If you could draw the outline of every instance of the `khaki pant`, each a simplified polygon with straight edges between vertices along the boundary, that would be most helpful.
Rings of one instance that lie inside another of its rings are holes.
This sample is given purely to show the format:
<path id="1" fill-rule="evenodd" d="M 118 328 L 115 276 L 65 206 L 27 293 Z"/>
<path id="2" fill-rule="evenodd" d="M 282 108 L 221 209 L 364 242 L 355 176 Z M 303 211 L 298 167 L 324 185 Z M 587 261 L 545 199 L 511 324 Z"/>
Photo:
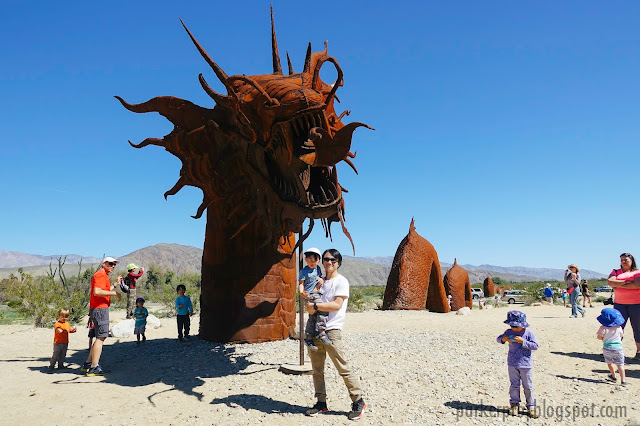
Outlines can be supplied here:
<path id="1" fill-rule="evenodd" d="M 324 345 L 318 338 L 314 338 L 314 344 L 318 347 L 317 351 L 309 351 L 309 355 L 312 365 L 315 396 L 319 402 L 326 402 L 326 390 L 324 376 L 325 361 L 327 354 L 338 372 L 343 379 L 353 403 L 361 397 L 362 393 L 359 381 L 356 377 L 350 370 L 344 355 L 343 345 L 341 335 L 341 330 L 327 330 L 326 332 L 333 345 Z"/>
<path id="2" fill-rule="evenodd" d="M 131 318 L 136 308 L 136 289 L 134 288 L 135 289 L 130 289 L 130 291 L 127 295 L 127 297 L 126 318 Z"/>

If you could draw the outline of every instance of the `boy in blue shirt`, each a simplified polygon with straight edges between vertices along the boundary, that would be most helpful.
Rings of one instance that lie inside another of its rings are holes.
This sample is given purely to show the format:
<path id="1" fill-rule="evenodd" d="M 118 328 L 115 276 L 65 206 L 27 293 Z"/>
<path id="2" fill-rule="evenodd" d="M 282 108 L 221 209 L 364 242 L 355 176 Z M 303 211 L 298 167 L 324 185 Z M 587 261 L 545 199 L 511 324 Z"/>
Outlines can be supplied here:
<path id="1" fill-rule="evenodd" d="M 144 304 L 145 300 L 141 297 L 136 299 L 136 308 L 133 312 L 133 317 L 135 318 L 134 333 L 136 335 L 138 345 L 140 342 L 140 337 L 142 334 L 142 341 L 145 342 L 146 340 L 145 332 L 148 314 L 148 309 L 144 308 Z"/>
<path id="2" fill-rule="evenodd" d="M 316 248 L 311 248 L 304 252 L 305 260 L 308 265 L 301 269 L 299 275 L 299 289 L 300 295 L 312 303 L 320 302 L 322 294 L 322 287 L 324 283 L 322 276 L 322 272 L 318 264 L 321 257 L 321 252 Z M 325 344 L 330 345 L 332 344 L 326 333 L 326 325 L 328 316 L 328 312 L 316 311 L 314 314 L 309 316 L 305 329 L 305 336 L 304 343 L 312 350 L 318 350 L 313 341 L 314 336 L 318 338 Z"/>
<path id="3" fill-rule="evenodd" d="M 184 330 L 184 338 L 189 340 L 190 322 L 190 317 L 193 313 L 193 309 L 191 299 L 187 296 L 185 296 L 186 286 L 181 284 L 177 286 L 176 290 L 179 295 L 176 299 L 175 304 L 177 311 L 177 316 L 178 338 L 181 342 L 183 339 L 183 328 Z"/>

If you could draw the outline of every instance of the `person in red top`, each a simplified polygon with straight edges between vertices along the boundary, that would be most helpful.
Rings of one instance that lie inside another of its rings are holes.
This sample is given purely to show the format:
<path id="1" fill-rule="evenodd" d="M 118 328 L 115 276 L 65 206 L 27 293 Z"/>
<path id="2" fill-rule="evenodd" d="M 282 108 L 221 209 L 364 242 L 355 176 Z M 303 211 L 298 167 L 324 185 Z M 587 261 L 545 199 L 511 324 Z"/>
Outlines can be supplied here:
<path id="1" fill-rule="evenodd" d="M 127 295 L 127 299 L 126 318 L 130 318 L 133 317 L 133 313 L 136 308 L 136 299 L 137 301 L 136 292 L 136 283 L 137 279 L 141 277 L 144 272 L 144 268 L 136 266 L 133 262 L 127 265 L 128 274 L 126 279 L 126 283 L 128 283 L 129 288 L 129 292 Z M 136 274 L 134 269 L 139 269 L 139 272 Z"/>
<path id="2" fill-rule="evenodd" d="M 622 327 L 624 331 L 627 321 L 631 322 L 636 348 L 636 354 L 633 359 L 640 363 L 640 274 L 634 258 L 630 253 L 622 253 L 620 256 L 620 268 L 612 270 L 609 276 L 608 283 L 614 290 L 614 308 L 620 312 L 624 320 Z"/>
<path id="3" fill-rule="evenodd" d="M 71 327 L 67 320 L 69 316 L 69 309 L 60 309 L 58 314 L 59 318 L 58 322 L 55 323 L 54 328 L 54 340 L 53 355 L 50 362 L 49 369 L 53 369 L 56 363 L 58 364 L 58 369 L 63 369 L 69 341 L 69 333 L 74 333 L 77 331 L 76 327 Z"/>
<path id="4" fill-rule="evenodd" d="M 111 284 L 108 275 L 114 270 L 118 260 L 112 257 L 106 257 L 102 263 L 102 268 L 97 271 L 93 276 L 91 280 L 90 301 L 90 310 L 89 314 L 94 325 L 96 339 L 91 348 L 88 357 L 80 370 L 86 372 L 88 376 L 100 376 L 108 373 L 100 367 L 99 362 L 104 342 L 109 333 L 109 308 L 111 300 L 111 296 L 115 296 L 119 302 L 121 295 L 114 290 L 115 286 Z M 123 276 L 118 276 L 117 285 L 123 280 Z"/>

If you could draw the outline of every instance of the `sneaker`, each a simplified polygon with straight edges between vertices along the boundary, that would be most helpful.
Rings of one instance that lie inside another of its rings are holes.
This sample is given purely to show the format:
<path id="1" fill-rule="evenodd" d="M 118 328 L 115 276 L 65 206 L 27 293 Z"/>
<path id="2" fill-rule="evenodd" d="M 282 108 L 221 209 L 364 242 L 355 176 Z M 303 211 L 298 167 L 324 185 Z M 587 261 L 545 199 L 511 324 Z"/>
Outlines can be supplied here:
<path id="1" fill-rule="evenodd" d="M 614 383 L 617 383 L 617 378 L 610 374 L 607 376 L 607 380 Z"/>
<path id="2" fill-rule="evenodd" d="M 536 407 L 531 407 L 527 409 L 527 414 L 529 418 L 536 419 L 540 417 L 540 415 Z"/>
<path id="3" fill-rule="evenodd" d="M 328 337 L 325 331 L 320 333 L 318 333 L 317 337 L 323 344 L 328 345 L 332 345 L 332 342 Z"/>
<path id="4" fill-rule="evenodd" d="M 620 386 L 626 387 L 627 386 L 627 382 L 622 382 L 621 381 Z"/>
<path id="5" fill-rule="evenodd" d="M 53 370 L 54 368 L 54 366 L 53 365 L 49 365 L 48 368 L 49 370 Z"/>
<path id="6" fill-rule="evenodd" d="M 109 373 L 111 371 L 103 370 L 100 366 L 100 365 L 95 366 L 97 367 L 92 367 L 87 371 L 86 376 L 89 377 L 98 376 L 102 376 Z"/>
<path id="7" fill-rule="evenodd" d="M 582 314 L 581 314 L 584 319 L 586 312 L 586 311 L 583 310 Z"/>
<path id="8" fill-rule="evenodd" d="M 142 342 L 145 342 L 147 340 L 146 336 L 143 336 L 142 338 Z"/>
<path id="9" fill-rule="evenodd" d="M 510 405 L 509 414 L 512 416 L 517 416 L 519 413 L 519 403 L 511 403 Z"/>
<path id="10" fill-rule="evenodd" d="M 326 402 L 317 401 L 315 405 L 311 408 L 306 411 L 305 414 L 307 416 L 314 417 L 321 413 L 328 411 L 328 408 Z"/>
<path id="11" fill-rule="evenodd" d="M 315 346 L 312 339 L 304 339 L 304 343 L 309 349 L 313 351 L 317 351 L 318 350 L 317 346 Z"/>
<path id="12" fill-rule="evenodd" d="M 366 404 L 362 398 L 359 398 L 358 400 L 352 403 L 352 408 L 351 412 L 348 413 L 348 419 L 351 420 L 357 421 L 357 420 L 361 419 L 367 407 Z"/>
<path id="13" fill-rule="evenodd" d="M 85 372 L 85 373 L 89 370 L 91 366 L 91 362 L 84 362 L 80 370 L 82 371 L 80 372 Z"/>

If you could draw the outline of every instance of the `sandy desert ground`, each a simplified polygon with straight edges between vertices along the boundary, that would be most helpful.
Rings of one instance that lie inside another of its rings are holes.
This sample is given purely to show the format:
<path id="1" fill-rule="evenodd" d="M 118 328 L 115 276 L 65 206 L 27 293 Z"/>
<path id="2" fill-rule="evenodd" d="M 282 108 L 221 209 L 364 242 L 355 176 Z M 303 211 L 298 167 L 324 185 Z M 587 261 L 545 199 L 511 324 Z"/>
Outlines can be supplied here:
<path id="1" fill-rule="evenodd" d="M 286 375 L 279 371 L 280 364 L 297 364 L 299 351 L 298 340 L 249 345 L 221 345 L 194 339 L 183 344 L 176 340 L 175 319 L 162 319 L 163 327 L 147 332 L 149 341 L 137 346 L 135 338 L 107 339 L 101 364 L 113 372 L 105 377 L 87 377 L 79 372 L 79 366 L 86 359 L 88 339 L 84 327 L 72 336 L 68 355 L 69 369 L 51 372 L 46 368 L 52 351 L 52 330 L 20 326 L 0 326 L 0 408 L 2 424 L 107 424 L 120 425 L 143 424 L 347 424 L 346 412 L 351 408 L 346 389 L 332 365 L 328 368 L 327 379 L 329 412 L 316 418 L 304 417 L 304 411 L 314 403 L 312 380 L 310 375 Z M 521 424 L 529 420 L 525 417 L 509 417 L 505 408 L 508 403 L 508 382 L 506 370 L 506 346 L 496 343 L 495 338 L 507 327 L 503 322 L 509 307 L 481 310 L 473 309 L 470 316 L 410 311 L 374 311 L 348 314 L 344 331 L 344 338 L 353 368 L 362 379 L 368 410 L 360 424 L 418 423 L 425 424 Z M 599 324 L 596 319 L 603 305 L 596 303 L 584 318 L 570 319 L 569 309 L 558 306 L 516 306 L 525 313 L 541 345 L 535 356 L 535 390 L 542 417 L 529 422 L 537 424 L 554 424 L 558 421 L 591 425 L 640 424 L 637 402 L 640 395 L 640 364 L 632 362 L 628 367 L 628 386 L 624 388 L 605 382 L 607 367 L 601 359 L 601 344 L 594 336 Z M 623 343 L 628 357 L 635 355 L 633 340 L 629 338 Z M 123 311 L 112 313 L 112 322 L 123 319 Z M 198 316 L 192 318 L 197 333 Z"/>

